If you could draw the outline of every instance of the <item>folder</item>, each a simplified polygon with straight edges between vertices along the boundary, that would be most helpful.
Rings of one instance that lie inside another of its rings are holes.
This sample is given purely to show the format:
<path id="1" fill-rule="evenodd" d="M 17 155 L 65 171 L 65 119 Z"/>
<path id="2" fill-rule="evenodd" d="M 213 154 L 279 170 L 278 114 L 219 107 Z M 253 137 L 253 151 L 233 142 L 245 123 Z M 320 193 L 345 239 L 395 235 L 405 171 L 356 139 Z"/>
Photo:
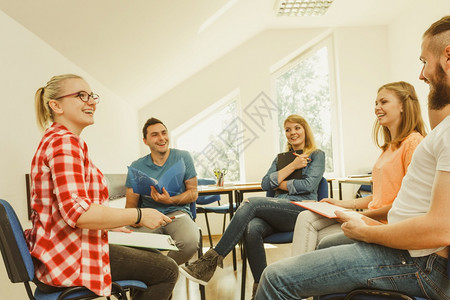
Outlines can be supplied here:
<path id="1" fill-rule="evenodd" d="M 328 218 L 337 218 L 335 211 L 341 211 L 348 215 L 352 215 L 362 219 L 367 225 L 383 225 L 383 223 L 363 215 L 351 209 L 341 207 L 325 202 L 310 201 L 290 201 L 294 204 L 307 209 Z"/>
<path id="2" fill-rule="evenodd" d="M 290 202 L 294 204 L 312 211 L 328 218 L 337 218 L 337 217 L 334 212 L 337 211 L 342 211 L 346 212 L 346 213 L 350 211 L 349 209 L 340 207 L 326 202 L 308 201 L 292 201 Z"/>
<path id="3" fill-rule="evenodd" d="M 294 154 L 294 150 L 289 152 L 283 152 L 278 154 L 277 165 L 277 170 L 280 170 L 292 162 L 296 157 Z M 285 180 L 298 179 L 302 179 L 302 169 L 297 169 L 288 176 Z M 295 153 L 299 154 L 303 154 L 303 150 L 296 150 Z"/>
<path id="4" fill-rule="evenodd" d="M 184 162 L 184 160 L 180 160 L 169 168 L 158 180 L 149 176 L 143 172 L 133 167 L 129 166 L 128 169 L 131 174 L 130 180 L 133 192 L 141 195 L 145 195 L 150 196 L 151 190 L 150 186 L 154 186 L 159 193 L 162 193 L 163 186 L 169 194 L 171 196 L 177 195 L 184 184 L 184 177 L 186 168 Z"/>
<path id="5" fill-rule="evenodd" d="M 108 234 L 109 244 L 116 244 L 120 245 L 136 247 L 157 249 L 162 250 L 174 250 L 178 251 L 175 242 L 170 235 L 150 233 L 146 232 L 135 232 L 127 233 L 123 232 L 109 231 Z"/>

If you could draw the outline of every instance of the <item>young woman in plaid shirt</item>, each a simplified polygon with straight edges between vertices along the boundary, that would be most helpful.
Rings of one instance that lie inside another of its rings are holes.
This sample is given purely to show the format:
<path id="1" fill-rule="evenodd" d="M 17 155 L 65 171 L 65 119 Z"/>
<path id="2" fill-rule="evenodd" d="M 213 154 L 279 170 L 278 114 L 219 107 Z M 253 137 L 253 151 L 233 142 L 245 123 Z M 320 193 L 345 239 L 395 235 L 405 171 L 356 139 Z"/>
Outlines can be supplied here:
<path id="1" fill-rule="evenodd" d="M 108 207 L 108 192 L 105 178 L 89 157 L 87 144 L 79 137 L 85 127 L 94 123 L 94 115 L 99 99 L 98 95 L 94 94 L 85 80 L 79 76 L 68 74 L 53 77 L 46 86 L 37 90 L 35 98 L 38 124 L 45 132 L 33 159 L 31 171 L 32 187 L 32 228 L 24 231 L 35 266 L 35 282 L 38 288 L 45 292 L 51 292 L 63 287 L 74 286 L 84 286 L 101 296 L 108 296 L 111 292 L 111 282 L 124 279 L 135 279 L 143 281 L 149 286 L 146 291 L 133 291 L 133 299 L 169 299 L 178 276 L 178 265 L 171 259 L 156 251 L 148 251 L 117 245 L 108 245 L 107 229 L 123 230 L 126 225 L 139 224 L 153 229 L 171 222 L 170 218 L 153 209 L 121 209 Z"/>

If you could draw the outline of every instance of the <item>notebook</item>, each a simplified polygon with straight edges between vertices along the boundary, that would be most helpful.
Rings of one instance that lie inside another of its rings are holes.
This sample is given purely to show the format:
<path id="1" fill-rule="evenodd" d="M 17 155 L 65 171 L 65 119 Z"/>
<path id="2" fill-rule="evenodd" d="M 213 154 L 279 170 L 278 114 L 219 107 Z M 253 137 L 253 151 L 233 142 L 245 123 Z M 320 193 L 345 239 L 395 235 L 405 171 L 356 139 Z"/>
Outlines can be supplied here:
<path id="1" fill-rule="evenodd" d="M 283 152 L 278 154 L 277 166 L 277 170 L 280 170 L 286 166 L 293 161 L 296 157 L 293 153 L 293 151 L 289 151 L 291 152 Z M 286 178 L 285 180 L 298 179 L 302 179 L 302 169 L 297 169 Z M 295 152 L 298 154 L 302 154 L 304 150 L 296 150 Z"/>
<path id="2" fill-rule="evenodd" d="M 382 225 L 382 223 L 376 220 L 370 218 L 350 209 L 340 207 L 326 202 L 308 201 L 290 201 L 294 204 L 307 209 L 328 218 L 337 218 L 335 211 L 341 211 L 350 216 L 362 219 L 367 225 Z"/>
<path id="3" fill-rule="evenodd" d="M 350 210 L 345 208 L 344 208 L 325 202 L 321 202 L 313 201 L 309 202 L 305 201 L 292 201 L 290 202 L 294 204 L 302 207 L 312 211 L 328 218 L 337 218 L 337 217 L 334 212 L 337 211 L 342 211 L 346 212 Z"/>
<path id="4" fill-rule="evenodd" d="M 131 174 L 130 180 L 134 193 L 150 196 L 151 194 L 151 190 L 150 186 L 154 186 L 158 192 L 158 193 L 162 193 L 163 186 L 169 194 L 171 196 L 177 195 L 184 184 L 184 177 L 186 169 L 183 158 L 173 165 L 157 180 L 149 176 L 143 172 L 130 166 L 129 165 L 128 169 Z"/>
<path id="5" fill-rule="evenodd" d="M 150 248 L 164 250 L 179 250 L 176 246 L 175 242 L 170 235 L 152 233 L 142 232 L 135 232 L 127 233 L 123 232 L 109 231 L 108 234 L 110 244 L 114 244 L 145 248 Z"/>

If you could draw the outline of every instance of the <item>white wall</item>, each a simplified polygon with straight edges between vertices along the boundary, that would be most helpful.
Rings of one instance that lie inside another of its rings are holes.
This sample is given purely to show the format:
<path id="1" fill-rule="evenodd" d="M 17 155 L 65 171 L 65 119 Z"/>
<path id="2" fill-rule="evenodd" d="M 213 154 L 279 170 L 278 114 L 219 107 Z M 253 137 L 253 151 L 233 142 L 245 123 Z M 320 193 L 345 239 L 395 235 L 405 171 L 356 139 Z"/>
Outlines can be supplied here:
<path id="1" fill-rule="evenodd" d="M 25 228 L 30 227 L 27 216 L 25 179 L 24 174 L 30 172 L 31 161 L 41 136 L 35 121 L 34 110 L 34 93 L 40 87 L 46 84 L 52 75 L 67 73 L 74 73 L 83 76 L 90 84 L 92 89 L 102 97 L 96 113 L 96 124 L 86 129 L 82 136 L 88 144 L 91 157 L 101 170 L 105 173 L 121 173 L 126 172 L 126 165 L 136 158 L 139 152 L 136 140 L 139 133 L 136 110 L 117 97 L 79 68 L 6 15 L 0 10 L 0 39 L 2 43 L 0 50 L 0 64 L 1 68 L 0 79 L 1 102 L 0 117 L 0 135 L 1 139 L 0 158 L 0 198 L 7 200 L 11 203 Z M 2 261 L 0 265 L 0 290 L 2 290 L 2 299 L 26 299 L 25 290 L 22 285 L 10 283 Z"/>
<path id="2" fill-rule="evenodd" d="M 419 80 L 419 74 L 423 66 L 419 59 L 421 51 L 422 36 L 425 30 L 434 22 L 448 14 L 450 10 L 450 1 L 446 0 L 435 0 L 431 1 L 427 1 L 425 5 L 413 5 L 401 16 L 389 26 L 389 45 L 391 49 L 389 60 L 392 80 L 404 80 L 412 83 L 415 87 L 421 103 L 422 112 L 428 126 L 427 105 L 428 85 Z"/>

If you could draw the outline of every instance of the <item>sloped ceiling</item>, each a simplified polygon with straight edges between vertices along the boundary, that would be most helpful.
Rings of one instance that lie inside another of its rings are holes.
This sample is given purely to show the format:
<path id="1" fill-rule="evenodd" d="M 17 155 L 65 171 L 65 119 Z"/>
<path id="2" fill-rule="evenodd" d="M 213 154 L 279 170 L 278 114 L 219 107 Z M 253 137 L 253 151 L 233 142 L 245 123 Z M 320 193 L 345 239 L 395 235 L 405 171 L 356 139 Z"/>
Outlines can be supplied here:
<path id="1" fill-rule="evenodd" d="M 414 5 L 420 0 L 335 0 L 326 15 L 321 17 L 276 17 L 274 9 L 278 0 L 169 0 L 161 1 L 147 0 L 0 0 L 0 9 L 83 69 L 111 90 L 137 108 L 142 107 L 253 36 L 267 29 L 281 28 L 330 27 L 386 25 L 394 21 L 406 6 Z"/>

